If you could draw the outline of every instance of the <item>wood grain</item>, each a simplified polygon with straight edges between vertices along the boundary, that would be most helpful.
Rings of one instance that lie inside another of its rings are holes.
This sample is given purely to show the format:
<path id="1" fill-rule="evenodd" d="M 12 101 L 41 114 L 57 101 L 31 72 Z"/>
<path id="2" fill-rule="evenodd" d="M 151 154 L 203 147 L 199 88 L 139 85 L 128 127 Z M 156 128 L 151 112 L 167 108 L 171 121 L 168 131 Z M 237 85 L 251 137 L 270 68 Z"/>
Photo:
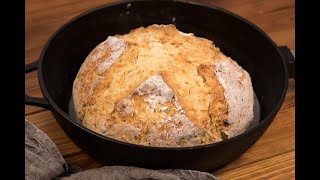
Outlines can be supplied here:
<path id="1" fill-rule="evenodd" d="M 226 166 L 212 173 L 221 179 L 295 179 L 295 85 L 295 81 L 290 78 L 288 92 L 285 101 L 274 121 L 263 136 L 245 153 L 238 159 Z M 88 1 L 82 0 L 71 0 L 67 1 L 61 0 L 44 1 L 40 0 L 28 0 L 26 3 L 26 9 L 25 13 L 26 17 L 25 26 L 26 44 L 25 48 L 26 64 L 35 61 L 39 56 L 44 45 L 51 34 L 67 21 L 85 11 L 104 4 L 115 2 L 110 0 L 92 0 Z M 218 6 L 228 10 L 248 19 L 263 30 L 279 45 L 287 45 L 290 49 L 295 49 L 295 17 L 294 13 L 295 9 L 295 4 L 294 0 L 280 0 L 276 1 L 260 0 L 197 0 L 197 1 Z M 102 166 L 79 148 L 69 139 L 59 126 L 49 111 L 37 107 L 25 106 L 25 114 L 26 118 L 47 134 L 56 144 L 68 163 L 76 164 L 85 169 L 88 169 Z M 42 95 L 38 84 L 37 73 L 33 72 L 25 75 L 26 93 L 32 96 L 41 97 Z"/>

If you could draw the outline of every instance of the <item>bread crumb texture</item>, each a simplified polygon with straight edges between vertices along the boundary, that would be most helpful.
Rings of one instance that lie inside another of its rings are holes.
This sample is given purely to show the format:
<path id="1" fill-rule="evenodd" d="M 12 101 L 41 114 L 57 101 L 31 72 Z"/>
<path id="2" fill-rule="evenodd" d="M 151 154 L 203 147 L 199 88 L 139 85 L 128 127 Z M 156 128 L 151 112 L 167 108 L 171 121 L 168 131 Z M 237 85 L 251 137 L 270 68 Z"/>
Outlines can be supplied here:
<path id="1" fill-rule="evenodd" d="M 84 126 L 96 132 L 111 138 L 131 143 L 149 146 L 168 147 L 178 147 L 193 146 L 214 143 L 237 135 L 245 131 L 253 119 L 253 107 L 254 95 L 249 74 L 230 58 L 226 56 L 209 40 L 195 36 L 191 33 L 184 33 L 176 29 L 175 25 L 150 25 L 152 26 L 138 28 L 127 34 L 111 36 L 94 48 L 85 60 L 80 69 L 73 84 L 73 92 L 74 108 L 77 116 Z"/>

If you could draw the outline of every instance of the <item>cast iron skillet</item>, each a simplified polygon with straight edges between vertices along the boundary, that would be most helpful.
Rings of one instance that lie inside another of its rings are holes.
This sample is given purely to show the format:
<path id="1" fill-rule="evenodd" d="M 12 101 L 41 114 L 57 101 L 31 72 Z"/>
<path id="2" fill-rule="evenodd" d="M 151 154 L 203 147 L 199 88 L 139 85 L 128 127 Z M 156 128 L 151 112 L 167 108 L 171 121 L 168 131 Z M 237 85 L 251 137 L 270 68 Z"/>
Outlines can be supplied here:
<path id="1" fill-rule="evenodd" d="M 271 123 L 282 104 L 287 91 L 288 77 L 294 77 L 294 71 L 288 75 L 288 60 L 293 60 L 291 69 L 294 70 L 294 58 L 287 47 L 279 48 L 262 30 L 246 20 L 228 11 L 215 7 L 192 2 L 172 0 L 156 1 L 139 0 L 137 1 L 125 1 L 106 5 L 86 12 L 69 21 L 50 37 L 42 52 L 39 60 L 25 67 L 25 73 L 38 69 L 38 78 L 44 98 L 36 98 L 25 95 L 25 104 L 43 107 L 50 110 L 59 124 L 68 136 L 80 147 L 97 160 L 106 165 L 129 165 L 150 168 L 177 168 L 192 169 L 204 171 L 211 171 L 223 166 L 237 158 L 256 142 L 262 135 Z M 180 31 L 191 32 L 198 36 L 213 40 L 216 45 L 220 47 L 221 51 L 235 60 L 251 75 L 254 89 L 261 104 L 261 122 L 254 128 L 242 134 L 227 140 L 213 144 L 182 148 L 170 148 L 150 147 L 121 142 L 98 134 L 82 126 L 68 116 L 68 104 L 71 96 L 73 82 L 81 64 L 92 49 L 110 35 L 127 33 L 134 28 L 156 24 L 171 24 L 175 24 Z"/>

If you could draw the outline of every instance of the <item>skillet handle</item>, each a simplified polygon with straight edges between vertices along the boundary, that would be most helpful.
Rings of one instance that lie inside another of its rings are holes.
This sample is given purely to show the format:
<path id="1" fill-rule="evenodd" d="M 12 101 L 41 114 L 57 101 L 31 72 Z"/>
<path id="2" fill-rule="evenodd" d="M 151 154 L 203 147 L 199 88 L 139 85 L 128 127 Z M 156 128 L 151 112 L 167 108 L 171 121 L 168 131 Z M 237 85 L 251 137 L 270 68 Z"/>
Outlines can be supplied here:
<path id="1" fill-rule="evenodd" d="M 47 109 L 51 108 L 50 107 L 48 102 L 45 98 L 31 97 L 25 94 L 25 104 L 28 105 L 36 106 L 41 107 Z M 38 69 L 38 60 L 25 66 L 25 74 L 32 72 Z"/>
<path id="2" fill-rule="evenodd" d="M 291 50 L 286 46 L 279 46 L 279 49 L 286 61 L 287 61 L 288 69 L 289 78 L 294 78 L 295 80 L 295 56 Z"/>

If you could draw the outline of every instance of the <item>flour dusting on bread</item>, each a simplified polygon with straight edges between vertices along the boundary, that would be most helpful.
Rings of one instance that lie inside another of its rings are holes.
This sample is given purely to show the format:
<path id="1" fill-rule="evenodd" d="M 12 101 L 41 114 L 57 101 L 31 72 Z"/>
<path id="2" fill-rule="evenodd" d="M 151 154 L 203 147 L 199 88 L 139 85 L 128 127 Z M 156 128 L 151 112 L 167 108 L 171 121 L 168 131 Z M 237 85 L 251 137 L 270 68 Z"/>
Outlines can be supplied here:
<path id="1" fill-rule="evenodd" d="M 133 96 L 144 96 L 143 100 L 150 105 L 145 110 L 151 113 L 158 111 L 165 111 L 169 108 L 165 103 L 172 102 L 174 106 L 173 110 L 177 112 L 172 116 L 168 116 L 164 118 L 159 121 L 156 121 L 154 125 L 150 127 L 149 131 L 146 134 L 146 142 L 153 145 L 160 146 L 181 146 L 181 144 L 184 146 L 199 144 L 202 143 L 198 134 L 205 133 L 198 128 L 186 117 L 185 113 L 182 108 L 178 101 L 177 97 L 170 87 L 166 84 L 159 73 L 157 73 L 149 78 L 139 86 L 126 98 L 118 103 L 117 110 L 122 117 L 127 116 L 133 116 L 134 112 L 132 104 L 133 104 Z M 126 128 L 125 126 L 120 128 Z"/>
<path id="2" fill-rule="evenodd" d="M 214 62 L 216 72 L 215 72 L 218 79 L 225 91 L 224 92 L 228 105 L 228 118 L 226 122 L 230 125 L 227 134 L 232 137 L 241 133 L 245 131 L 248 125 L 249 125 L 248 120 L 253 120 L 253 116 L 254 116 L 253 112 L 254 94 L 251 83 L 249 74 L 245 71 L 235 62 L 229 58 L 223 60 Z"/>
<path id="3" fill-rule="evenodd" d="M 134 90 L 133 94 L 137 93 L 140 96 L 147 95 L 147 97 L 143 99 L 150 104 L 150 108 L 154 110 L 158 110 L 156 106 L 156 104 L 164 104 L 164 103 L 176 98 L 172 90 L 168 87 L 159 74 L 157 74 L 152 76 Z"/>
<path id="4" fill-rule="evenodd" d="M 98 49 L 102 50 L 107 46 L 111 49 L 111 53 L 108 58 L 98 65 L 97 69 L 97 73 L 99 74 L 103 74 L 108 68 L 118 60 L 119 60 L 120 55 L 125 51 L 126 47 L 126 45 L 124 41 L 112 36 L 109 36 L 106 41 L 104 41 L 99 47 L 98 45 Z M 100 58 L 100 55 L 99 56 Z"/>

